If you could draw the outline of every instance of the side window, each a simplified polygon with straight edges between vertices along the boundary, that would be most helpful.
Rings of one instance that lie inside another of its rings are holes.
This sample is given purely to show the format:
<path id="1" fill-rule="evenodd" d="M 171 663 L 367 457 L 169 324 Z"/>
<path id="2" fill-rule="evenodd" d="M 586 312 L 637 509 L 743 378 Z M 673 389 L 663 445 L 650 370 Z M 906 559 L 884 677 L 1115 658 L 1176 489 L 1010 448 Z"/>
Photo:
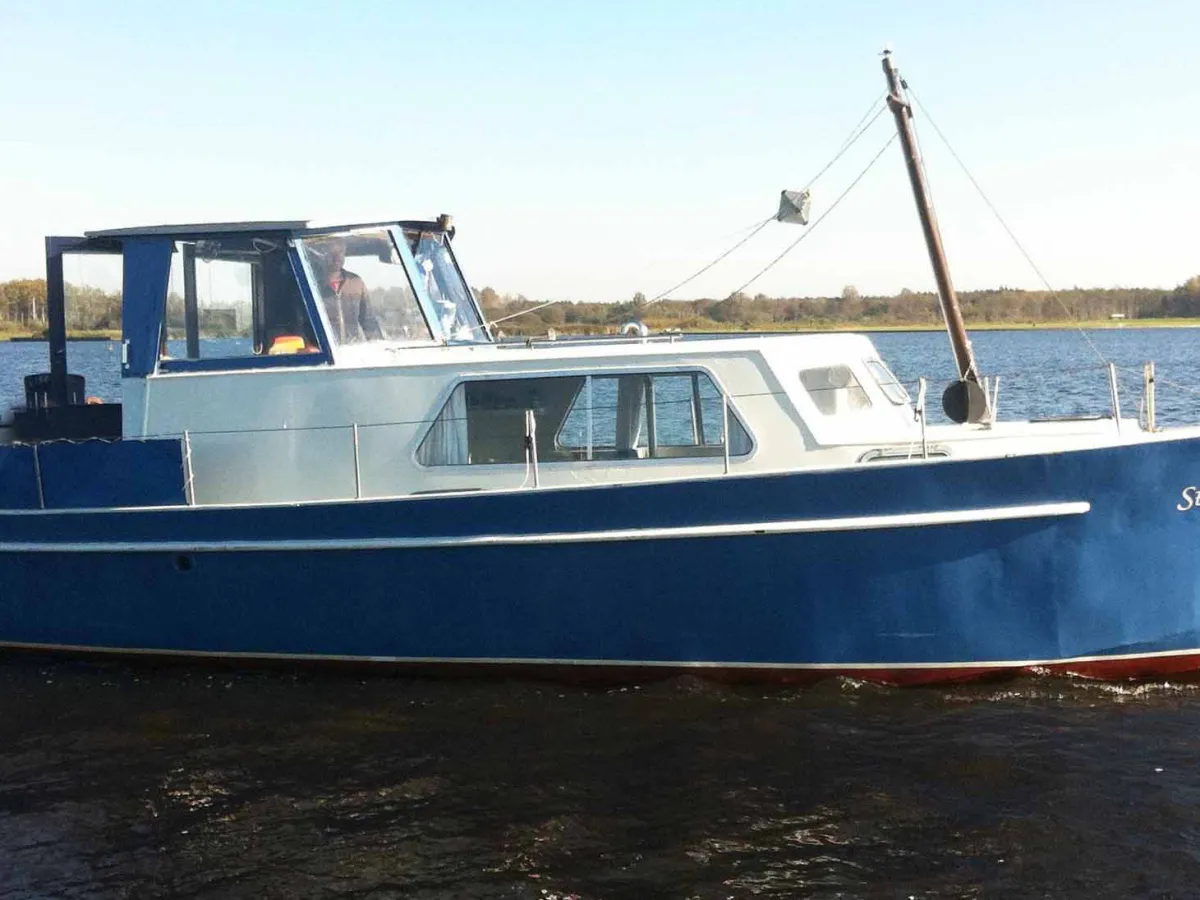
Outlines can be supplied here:
<path id="1" fill-rule="evenodd" d="M 533 410 L 536 424 L 536 444 L 540 461 L 558 461 L 574 457 L 556 447 L 554 437 L 586 380 L 583 376 L 493 380 L 463 383 L 456 387 L 418 449 L 418 462 L 427 466 L 481 464 L 524 464 L 526 460 L 526 411 Z"/>
<path id="2" fill-rule="evenodd" d="M 707 374 L 696 372 L 683 374 L 657 375 L 653 377 L 656 433 L 656 443 L 659 448 L 672 447 L 723 447 L 721 397 L 720 392 Z M 730 428 L 732 433 L 731 453 L 736 456 L 749 452 L 749 439 L 740 423 L 731 415 Z"/>
<path id="3" fill-rule="evenodd" d="M 318 347 L 288 259 L 285 240 L 256 236 L 215 240 L 177 241 L 172 258 L 160 355 L 162 359 L 210 359 L 285 355 L 314 352 Z"/>
<path id="4" fill-rule="evenodd" d="M 647 391 L 652 390 L 652 381 L 648 375 L 632 374 L 619 376 L 592 376 L 585 380 L 584 389 L 577 395 L 569 413 L 556 435 L 556 444 L 581 459 L 633 459 L 649 457 L 650 437 L 647 419 Z"/>
<path id="5" fill-rule="evenodd" d="M 868 369 L 889 401 L 896 405 L 902 405 L 909 402 L 910 398 L 907 391 L 887 366 L 881 360 L 869 359 L 864 362 Z"/>
<path id="6" fill-rule="evenodd" d="M 418 461 L 426 466 L 525 463 L 526 409 L 535 412 L 537 456 L 543 462 L 724 456 L 723 421 L 720 392 L 706 373 L 604 375 L 470 382 L 457 386 L 418 449 Z M 731 455 L 745 455 L 752 449 L 749 435 L 731 411 L 728 416 Z"/>
<path id="7" fill-rule="evenodd" d="M 800 372 L 800 381 L 810 396 L 818 410 L 825 415 L 836 415 L 865 409 L 871 406 L 870 399 L 852 371 L 845 365 L 831 366 L 807 369 Z"/>
<path id="8" fill-rule="evenodd" d="M 558 435 L 559 446 L 578 452 L 583 459 L 671 458 L 724 455 L 723 422 L 720 391 L 705 372 L 674 374 L 637 374 L 591 377 L 585 391 L 579 396 Z M 731 455 L 744 455 L 750 451 L 750 438 L 741 424 L 732 413 L 729 418 Z"/>

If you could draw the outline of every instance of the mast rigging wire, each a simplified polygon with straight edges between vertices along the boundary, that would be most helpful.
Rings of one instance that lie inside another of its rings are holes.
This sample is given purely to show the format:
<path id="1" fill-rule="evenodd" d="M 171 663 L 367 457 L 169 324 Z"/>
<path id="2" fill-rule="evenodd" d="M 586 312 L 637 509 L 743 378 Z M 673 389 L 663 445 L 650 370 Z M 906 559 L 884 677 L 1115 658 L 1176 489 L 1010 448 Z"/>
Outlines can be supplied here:
<path id="1" fill-rule="evenodd" d="M 808 191 L 866 132 L 886 109 L 885 94 L 877 98 L 858 121 L 831 160 L 810 179 L 800 192 Z M 773 215 L 758 223 L 752 232 L 699 270 L 678 283 L 645 302 L 642 306 L 642 310 L 661 300 L 697 278 L 715 266 L 745 244 L 778 217 Z"/>
<path id="2" fill-rule="evenodd" d="M 905 85 L 915 104 L 925 118 L 929 121 L 935 132 L 974 187 L 1013 243 L 1045 287 L 1053 296 L 1071 323 L 1082 336 L 1096 356 L 1104 363 L 1108 361 L 1069 309 L 1021 243 L 971 172 L 952 146 L 932 117 L 920 102 L 915 92 Z"/>
<path id="3" fill-rule="evenodd" d="M 694 280 L 715 266 L 745 244 L 763 230 L 770 222 L 775 220 L 774 214 L 761 221 L 749 234 L 713 260 L 694 273 L 665 291 L 648 300 L 642 305 L 643 309 L 665 298 L 670 294 Z"/>
<path id="4" fill-rule="evenodd" d="M 871 169 L 887 149 L 895 140 L 897 136 L 894 132 L 866 166 L 852 182 L 820 216 L 794 241 L 781 253 L 750 279 L 728 295 L 727 300 L 742 292 L 783 259 L 811 233 L 840 203 Z"/>
<path id="5" fill-rule="evenodd" d="M 876 98 L 851 130 L 831 160 L 811 178 L 802 190 L 809 190 L 864 134 L 886 109 L 886 93 Z M 642 304 L 639 309 L 643 310 L 699 277 L 729 256 L 755 236 L 772 221 L 777 218 L 773 215 L 751 226 L 752 231 L 715 259 L 688 277 Z M 563 301 L 556 299 L 495 319 L 485 321 L 481 325 L 472 327 L 472 331 L 486 329 L 498 324 L 545 308 Z"/>

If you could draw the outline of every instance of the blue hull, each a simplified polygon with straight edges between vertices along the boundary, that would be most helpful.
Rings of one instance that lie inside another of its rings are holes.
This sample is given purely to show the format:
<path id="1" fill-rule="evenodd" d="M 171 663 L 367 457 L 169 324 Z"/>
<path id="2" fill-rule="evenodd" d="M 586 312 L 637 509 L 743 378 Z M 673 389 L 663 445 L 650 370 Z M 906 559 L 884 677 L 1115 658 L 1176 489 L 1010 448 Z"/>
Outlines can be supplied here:
<path id="1" fill-rule="evenodd" d="M 1037 665 L 1095 674 L 1153 674 L 1200 666 L 1200 511 L 1179 510 L 1182 489 L 1200 481 L 1200 440 L 1188 439 L 1126 447 L 1014 458 L 639 485 L 268 507 L 9 513 L 0 517 L 0 645 L 269 658 L 277 656 L 395 663 L 656 669 L 696 666 L 755 677 L 807 677 L 845 672 L 886 681 L 923 681 L 964 677 Z"/>

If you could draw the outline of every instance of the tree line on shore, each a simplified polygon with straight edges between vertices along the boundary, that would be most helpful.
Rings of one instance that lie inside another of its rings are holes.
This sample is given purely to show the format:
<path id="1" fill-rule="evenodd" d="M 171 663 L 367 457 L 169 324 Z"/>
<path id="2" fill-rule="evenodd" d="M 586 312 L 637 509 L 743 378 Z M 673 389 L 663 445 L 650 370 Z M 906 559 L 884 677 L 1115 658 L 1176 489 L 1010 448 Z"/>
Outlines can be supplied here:
<path id="1" fill-rule="evenodd" d="M 499 327 L 508 334 L 541 334 L 552 328 L 563 333 L 600 333 L 616 331 L 629 321 L 638 320 L 655 330 L 800 330 L 844 326 L 863 327 L 936 327 L 941 320 L 935 293 L 904 290 L 893 296 L 864 295 L 849 285 L 836 297 L 774 297 L 738 294 L 722 299 L 668 300 L 649 302 L 641 292 L 624 302 L 561 303 L 545 306 L 520 294 L 501 294 L 489 287 L 474 291 L 489 320 L 505 319 Z M 958 296 L 967 324 L 1015 324 L 1122 319 L 1200 318 L 1200 276 L 1195 276 L 1172 290 L 1141 288 L 1075 288 L 1057 291 L 1033 291 L 1008 288 L 960 292 Z M 18 279 L 0 283 L 0 329 L 38 332 L 46 327 L 46 292 L 44 279 Z M 94 287 L 66 284 L 67 328 L 72 331 L 110 331 L 120 328 L 121 294 Z M 181 320 L 181 300 L 171 311 Z"/>
<path id="2" fill-rule="evenodd" d="M 679 329 L 685 331 L 731 330 L 802 330 L 845 326 L 862 327 L 939 327 L 942 320 L 936 293 L 904 290 L 893 296 L 862 295 L 854 286 L 847 286 L 838 297 L 774 297 L 738 294 L 722 299 L 670 300 L 651 302 L 641 292 L 625 303 L 559 303 L 534 310 L 540 304 L 521 295 L 501 294 L 488 287 L 475 292 L 489 321 L 504 320 L 498 327 L 512 334 L 542 334 L 551 328 L 564 333 L 592 333 L 618 330 L 624 324 L 637 319 L 653 330 Z M 1140 288 L 1075 288 L 1057 291 L 1032 291 L 1009 288 L 958 292 L 958 298 L 967 324 L 1033 324 L 1053 322 L 1182 318 L 1200 317 L 1200 275 L 1171 290 Z"/>
<path id="3" fill-rule="evenodd" d="M 64 285 L 66 303 L 66 323 L 69 331 L 107 331 L 120 329 L 121 305 L 121 292 L 107 292 L 97 287 L 76 285 L 68 283 Z M 0 324 L 5 330 L 35 332 L 46 329 L 47 321 L 46 298 L 46 284 L 44 279 L 16 279 L 0 283 Z"/>

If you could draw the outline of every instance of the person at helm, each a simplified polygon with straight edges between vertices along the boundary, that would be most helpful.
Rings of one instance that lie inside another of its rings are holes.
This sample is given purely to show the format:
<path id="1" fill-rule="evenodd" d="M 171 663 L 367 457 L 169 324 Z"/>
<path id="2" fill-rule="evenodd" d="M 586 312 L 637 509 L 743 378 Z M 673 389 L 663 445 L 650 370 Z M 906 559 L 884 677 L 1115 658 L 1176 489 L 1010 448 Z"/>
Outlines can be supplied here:
<path id="1" fill-rule="evenodd" d="M 340 344 L 355 343 L 383 337 L 382 329 L 370 303 L 369 294 L 362 277 L 344 268 L 346 253 L 346 243 L 342 238 L 334 237 L 322 242 L 322 271 L 318 272 L 321 294 L 336 340 Z"/>

